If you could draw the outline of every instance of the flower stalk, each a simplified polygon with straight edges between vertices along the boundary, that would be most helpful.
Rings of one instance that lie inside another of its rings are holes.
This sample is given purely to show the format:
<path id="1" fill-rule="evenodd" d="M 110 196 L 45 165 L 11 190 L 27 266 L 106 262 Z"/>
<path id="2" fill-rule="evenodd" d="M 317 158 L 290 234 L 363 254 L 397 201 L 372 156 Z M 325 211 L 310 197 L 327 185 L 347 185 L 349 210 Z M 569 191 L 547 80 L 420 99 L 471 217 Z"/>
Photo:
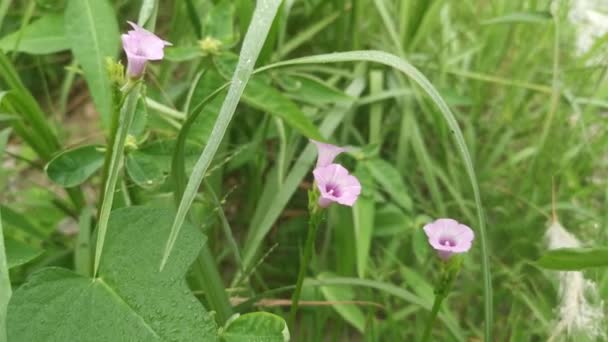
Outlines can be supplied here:
<path id="1" fill-rule="evenodd" d="M 308 206 L 310 216 L 309 220 L 307 238 L 304 251 L 304 254 L 301 261 L 295 290 L 293 294 L 289 319 L 291 329 L 295 329 L 295 323 L 298 305 L 301 293 L 303 283 L 313 251 L 318 229 L 323 219 L 323 211 L 318 204 L 319 193 L 313 189 L 308 192 L 309 201 Z"/>
<path id="2" fill-rule="evenodd" d="M 441 262 L 442 267 L 441 278 L 435 290 L 435 297 L 430 316 L 427 322 L 422 340 L 424 342 L 429 341 L 432 328 L 437 317 L 442 303 L 448 296 L 451 290 L 453 284 L 461 268 L 462 258 L 459 256 L 455 256 L 444 262 Z"/>
<path id="3" fill-rule="evenodd" d="M 106 234 L 109 217 L 113 202 L 116 185 L 117 183 L 127 135 L 136 112 L 136 105 L 139 98 L 141 86 L 141 82 L 132 82 L 125 90 L 125 99 L 118 116 L 119 120 L 115 135 L 111 138 L 112 144 L 110 154 L 107 178 L 104 183 L 104 194 L 99 213 L 98 233 L 95 252 L 94 269 L 93 275 L 96 276 L 99 266 L 103 247 Z"/>
<path id="4" fill-rule="evenodd" d="M 437 255 L 441 261 L 441 273 L 440 280 L 435 289 L 435 297 L 430 316 L 427 323 L 422 340 L 424 342 L 428 341 L 430 337 L 432 328 L 440 309 L 442 302 L 448 296 L 454 282 L 460 270 L 462 262 L 462 254 L 468 252 L 472 246 L 475 235 L 471 228 L 452 219 L 446 218 L 440 218 L 424 226 L 423 229 L 428 239 L 429 245 L 436 251 Z"/>

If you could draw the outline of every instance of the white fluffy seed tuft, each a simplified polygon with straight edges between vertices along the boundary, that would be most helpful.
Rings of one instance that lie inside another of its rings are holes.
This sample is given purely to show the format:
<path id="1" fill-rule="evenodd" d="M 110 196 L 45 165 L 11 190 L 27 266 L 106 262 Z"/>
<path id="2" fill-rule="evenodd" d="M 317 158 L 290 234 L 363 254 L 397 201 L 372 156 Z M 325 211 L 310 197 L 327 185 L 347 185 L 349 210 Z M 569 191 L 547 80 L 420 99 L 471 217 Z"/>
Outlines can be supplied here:
<path id="1" fill-rule="evenodd" d="M 549 341 L 555 341 L 558 337 L 582 334 L 593 340 L 605 338 L 604 325 L 605 320 L 604 316 L 603 303 L 598 295 L 597 286 L 593 281 L 585 279 L 583 273 L 579 271 L 558 271 L 559 283 L 560 304 L 557 309 L 559 318 L 556 323 Z M 566 248 L 574 248 L 581 247 L 581 243 L 574 235 L 570 233 L 555 219 L 547 230 L 545 235 L 549 249 Z"/>

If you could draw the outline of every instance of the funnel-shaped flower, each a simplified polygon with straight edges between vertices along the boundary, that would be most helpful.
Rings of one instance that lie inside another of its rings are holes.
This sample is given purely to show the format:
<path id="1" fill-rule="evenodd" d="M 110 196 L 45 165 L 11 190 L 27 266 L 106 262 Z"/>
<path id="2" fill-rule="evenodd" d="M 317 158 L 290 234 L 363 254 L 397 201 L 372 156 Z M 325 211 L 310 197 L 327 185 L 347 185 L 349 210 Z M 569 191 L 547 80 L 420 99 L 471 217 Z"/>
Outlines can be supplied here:
<path id="1" fill-rule="evenodd" d="M 361 191 L 361 185 L 357 178 L 353 176 L 342 166 L 338 164 L 329 164 L 331 165 L 316 168 L 313 173 L 317 186 L 320 192 L 319 202 L 319 206 L 323 208 L 328 207 L 331 203 L 336 202 L 343 205 L 352 206 L 356 201 Z"/>
<path id="2" fill-rule="evenodd" d="M 162 60 L 164 56 L 164 47 L 172 44 L 161 39 L 152 33 L 140 27 L 132 22 L 128 22 L 133 29 L 122 35 L 123 48 L 126 54 L 128 59 L 127 74 L 132 78 L 137 78 L 142 75 L 147 61 L 150 60 Z"/>
<path id="3" fill-rule="evenodd" d="M 323 167 L 327 166 L 333 163 L 334 159 L 341 153 L 347 151 L 347 149 L 333 145 L 320 142 L 314 140 L 310 140 L 316 145 L 318 152 L 318 156 L 317 161 L 316 168 Z"/>
<path id="4" fill-rule="evenodd" d="M 453 253 L 462 253 L 466 252 L 471 248 L 472 242 L 474 239 L 474 232 L 467 226 L 459 223 L 453 219 L 443 218 L 435 221 L 424 226 L 424 230 L 427 236 L 429 243 L 438 253 L 441 258 L 445 260 L 449 259 Z"/>

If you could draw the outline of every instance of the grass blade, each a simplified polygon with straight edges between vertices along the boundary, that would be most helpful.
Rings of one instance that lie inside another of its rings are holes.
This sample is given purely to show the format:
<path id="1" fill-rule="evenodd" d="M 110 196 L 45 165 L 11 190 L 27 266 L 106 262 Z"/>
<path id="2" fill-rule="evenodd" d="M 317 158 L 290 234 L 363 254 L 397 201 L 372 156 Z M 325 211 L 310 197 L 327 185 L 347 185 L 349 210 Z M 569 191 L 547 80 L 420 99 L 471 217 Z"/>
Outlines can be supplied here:
<path id="1" fill-rule="evenodd" d="M 391 54 L 381 51 L 353 51 L 311 56 L 280 62 L 263 67 L 260 71 L 278 67 L 302 64 L 333 63 L 360 61 L 379 63 L 395 68 L 409 77 L 423 89 L 439 109 L 444 119 L 452 132 L 457 148 L 464 163 L 474 195 L 479 225 L 478 229 L 481 243 L 482 265 L 484 288 L 485 339 L 489 341 L 493 340 L 491 335 L 493 310 L 492 297 L 492 289 L 485 222 L 484 211 L 476 175 L 471 157 L 465 142 L 463 134 L 453 114 L 445 101 L 426 77 L 412 65 L 403 59 Z"/>
<path id="2" fill-rule="evenodd" d="M 431 309 L 432 303 L 425 299 L 398 286 L 388 283 L 368 279 L 364 279 L 341 277 L 325 277 L 319 280 L 309 280 L 306 285 L 311 286 L 328 286 L 332 285 L 337 286 L 353 286 L 371 288 L 381 291 L 401 299 L 407 302 L 420 306 L 427 310 Z M 459 327 L 456 320 L 451 314 L 444 310 L 439 312 L 439 319 L 444 322 L 449 331 L 454 335 L 458 341 L 466 341 Z"/>
<path id="3" fill-rule="evenodd" d="M 163 256 L 160 267 L 163 268 L 174 245 L 182 225 L 191 206 L 208 168 L 221 142 L 247 83 L 252 73 L 255 62 L 263 46 L 281 1 L 277 0 L 261 0 L 257 4 L 251 23 L 244 40 L 239 59 L 228 93 L 223 103 L 208 142 L 196 164 L 184 191 L 167 243 Z"/>
<path id="4" fill-rule="evenodd" d="M 157 12 L 158 14 L 158 0 L 143 0 L 140 9 L 137 22 L 139 26 L 144 27 L 153 33 L 155 27 Z"/>
<path id="5" fill-rule="evenodd" d="M 136 105 L 140 94 L 141 83 L 136 83 L 126 96 L 125 103 L 121 110 L 119 123 L 111 155 L 107 180 L 105 184 L 103 201 L 100 208 L 95 255 L 94 268 L 93 275 L 96 276 L 100 262 L 102 251 L 107 230 L 108 222 L 112 206 L 121 163 L 123 156 L 125 143 L 128 131 L 136 112 Z"/>

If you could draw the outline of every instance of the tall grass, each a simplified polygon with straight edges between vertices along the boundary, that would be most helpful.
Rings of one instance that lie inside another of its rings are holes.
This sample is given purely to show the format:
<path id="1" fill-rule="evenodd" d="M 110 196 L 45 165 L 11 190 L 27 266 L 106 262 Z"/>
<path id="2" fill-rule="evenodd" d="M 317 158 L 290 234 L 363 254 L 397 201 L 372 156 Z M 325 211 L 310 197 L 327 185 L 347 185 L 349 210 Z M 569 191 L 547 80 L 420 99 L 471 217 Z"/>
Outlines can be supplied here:
<path id="1" fill-rule="evenodd" d="M 577 29 L 569 22 L 567 1 L 533 0 L 460 1 L 364 0 L 258 1 L 256 9 L 251 1 L 190 0 L 185 2 L 111 1 L 119 23 L 135 18 L 177 46 L 162 63 L 148 67 L 145 134 L 135 133 L 137 149 L 115 155 L 111 187 L 104 190 L 116 198 L 102 206 L 101 228 L 111 209 L 131 204 L 179 207 L 164 252 L 164 264 L 186 219 L 203 230 L 208 239 L 188 278 L 192 290 L 222 325 L 233 313 L 261 309 L 287 317 L 283 304 L 293 289 L 306 232 L 306 193 L 315 156 L 308 134 L 352 149 L 339 160 L 365 180 L 365 203 L 352 209 L 332 207 L 320 232 L 302 295 L 297 327 L 291 334 L 295 341 L 344 340 L 397 341 L 421 339 L 432 301 L 434 281 L 439 274 L 420 228 L 435 217 L 452 217 L 472 227 L 478 235 L 451 296 L 445 302 L 432 337 L 437 340 L 533 341 L 550 337 L 559 296 L 555 274 L 541 269 L 533 262 L 546 250 L 542 241 L 551 207 L 552 181 L 556 189 L 555 208 L 564 226 L 588 245 L 606 245 L 607 164 L 604 155 L 608 143 L 604 112 L 608 109 L 604 36 L 585 55 L 575 53 Z M 76 66 L 65 49 L 53 54 L 28 55 L 15 48 L 0 56 L 2 125 L 12 125 L 14 133 L 10 158 L 17 168 L 0 174 L 2 184 L 12 183 L 22 169 L 38 169 L 65 146 L 81 107 L 69 116 L 61 113 L 58 126 L 48 119 L 42 78 L 51 85 L 49 97 L 66 107 L 86 90 L 83 75 L 73 67 L 60 90 L 66 66 Z M 90 234 L 86 228 L 96 224 L 87 208 L 99 205 L 76 189 L 69 189 L 70 205 L 55 188 L 49 197 L 46 180 L 32 184 L 20 182 L 3 195 L 2 230 L 7 238 L 45 247 L 41 255 L 10 271 L 13 287 L 21 284 L 32 271 L 46 265 L 75 266 L 83 274 L 91 273 L 91 249 L 84 240 L 103 239 L 104 230 Z M 30 0 L 0 5 L 0 35 L 20 30 L 23 20 L 61 11 Z M 152 187 L 137 182 L 119 160 L 153 152 L 156 165 L 138 163 L 161 181 Z M 67 212 L 81 219 L 81 233 L 75 238 L 52 232 Z M 593 269 L 584 275 L 598 284 L 599 298 L 608 299 L 608 272 Z M 221 40 L 219 51 L 202 56 L 198 42 L 210 35 Z M 83 188 L 100 190 L 99 179 L 91 178 Z M 63 211 L 39 199 L 57 200 Z M 155 143 L 168 148 L 159 152 L 151 147 Z"/>

